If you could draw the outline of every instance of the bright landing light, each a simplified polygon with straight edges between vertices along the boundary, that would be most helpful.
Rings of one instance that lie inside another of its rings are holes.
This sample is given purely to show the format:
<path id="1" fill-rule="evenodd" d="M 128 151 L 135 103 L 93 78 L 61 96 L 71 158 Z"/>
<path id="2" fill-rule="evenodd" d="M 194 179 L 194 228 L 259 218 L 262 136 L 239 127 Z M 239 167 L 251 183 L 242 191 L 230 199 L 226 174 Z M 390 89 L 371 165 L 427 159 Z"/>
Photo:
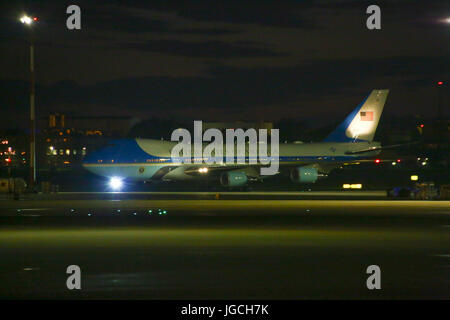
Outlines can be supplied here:
<path id="1" fill-rule="evenodd" d="M 362 188 L 362 184 L 343 184 L 343 189 L 360 189 Z"/>
<path id="2" fill-rule="evenodd" d="M 115 190 L 119 190 L 123 186 L 123 182 L 121 178 L 116 177 L 112 177 L 110 180 L 109 184 L 112 189 Z"/>
<path id="3" fill-rule="evenodd" d="M 30 17 L 26 16 L 22 16 L 20 19 L 20 22 L 28 25 L 32 23 L 33 21 L 34 20 Z"/>

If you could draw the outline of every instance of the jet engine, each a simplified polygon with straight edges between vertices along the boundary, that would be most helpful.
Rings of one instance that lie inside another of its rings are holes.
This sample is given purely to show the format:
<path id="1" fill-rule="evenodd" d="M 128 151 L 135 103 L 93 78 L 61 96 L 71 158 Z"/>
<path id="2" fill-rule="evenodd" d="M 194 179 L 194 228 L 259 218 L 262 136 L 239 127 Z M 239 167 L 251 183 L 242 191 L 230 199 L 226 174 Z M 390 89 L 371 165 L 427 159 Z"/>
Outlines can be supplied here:
<path id="1" fill-rule="evenodd" d="M 230 171 L 232 172 L 225 172 L 221 175 L 220 180 L 220 181 L 223 186 L 232 187 L 237 187 L 246 185 L 248 180 L 247 175 L 243 172 L 236 172 Z"/>
<path id="2" fill-rule="evenodd" d="M 317 169 L 312 167 L 296 167 L 298 168 L 293 168 L 290 173 L 290 177 L 292 182 L 299 183 L 312 183 L 316 182 L 319 177 L 319 174 Z"/>

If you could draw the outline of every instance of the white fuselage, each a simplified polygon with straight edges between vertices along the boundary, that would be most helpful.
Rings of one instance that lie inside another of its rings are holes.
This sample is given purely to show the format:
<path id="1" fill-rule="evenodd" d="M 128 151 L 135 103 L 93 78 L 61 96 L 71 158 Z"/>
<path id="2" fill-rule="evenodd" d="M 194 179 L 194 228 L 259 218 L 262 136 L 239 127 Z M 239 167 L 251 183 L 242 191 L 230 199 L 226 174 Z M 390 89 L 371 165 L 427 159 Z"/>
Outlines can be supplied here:
<path id="1" fill-rule="evenodd" d="M 144 180 L 165 178 L 172 180 L 184 180 L 197 178 L 184 172 L 189 168 L 198 167 L 237 166 L 237 160 L 231 163 L 225 160 L 219 164 L 208 164 L 203 161 L 196 163 L 180 163 L 172 161 L 171 154 L 172 148 L 177 144 L 176 142 L 146 139 L 130 139 L 122 144 L 117 141 L 117 145 L 97 151 L 87 157 L 84 163 L 84 167 L 96 174 L 107 177 L 120 176 L 135 180 Z M 366 142 L 344 143 L 321 142 L 323 143 L 284 143 L 279 145 L 279 166 L 301 166 L 309 164 L 330 164 L 356 160 L 361 156 L 348 154 L 352 152 L 379 146 L 378 142 Z M 239 167 L 255 165 L 249 162 L 247 157 L 243 164 L 239 163 Z M 376 155 L 376 151 L 369 153 L 364 157 Z M 248 156 L 248 146 L 246 152 Z"/>

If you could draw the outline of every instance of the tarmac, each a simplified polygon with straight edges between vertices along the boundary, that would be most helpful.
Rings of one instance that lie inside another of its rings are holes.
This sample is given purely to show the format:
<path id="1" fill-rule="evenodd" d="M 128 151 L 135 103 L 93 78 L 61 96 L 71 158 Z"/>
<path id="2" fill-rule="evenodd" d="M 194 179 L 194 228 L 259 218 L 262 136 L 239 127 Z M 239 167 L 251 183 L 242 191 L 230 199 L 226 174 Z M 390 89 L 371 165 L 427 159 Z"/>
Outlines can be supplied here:
<path id="1" fill-rule="evenodd" d="M 254 199 L 215 200 L 198 200 L 194 194 L 189 198 L 196 200 L 154 198 L 149 200 L 118 198 L 106 200 L 97 200 L 77 194 L 74 200 L 49 199 L 43 200 L 0 200 L 0 298 L 49 299 L 344 299 L 450 299 L 450 201 L 335 200 L 274 200 L 270 194 L 252 195 Z M 82 290 L 68 290 L 66 286 L 67 275 L 66 270 L 69 265 L 78 265 L 81 269 Z M 367 267 L 375 264 L 381 269 L 381 290 L 368 290 L 366 283 L 368 276 Z"/>

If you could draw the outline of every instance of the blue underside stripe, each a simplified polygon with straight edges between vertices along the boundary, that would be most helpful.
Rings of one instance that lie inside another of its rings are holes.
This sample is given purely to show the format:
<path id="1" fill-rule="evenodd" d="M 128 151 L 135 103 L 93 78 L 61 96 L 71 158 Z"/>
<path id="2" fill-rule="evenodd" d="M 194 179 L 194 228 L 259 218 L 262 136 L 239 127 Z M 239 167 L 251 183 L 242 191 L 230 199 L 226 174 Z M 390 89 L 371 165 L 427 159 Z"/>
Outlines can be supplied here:
<path id="1" fill-rule="evenodd" d="M 321 156 L 303 156 L 299 157 L 295 156 L 291 156 L 289 157 L 279 157 L 279 163 L 290 162 L 337 162 L 355 160 L 362 159 L 361 157 L 347 156 Z M 112 161 L 105 158 L 100 161 L 84 161 L 85 164 L 134 164 L 138 163 L 143 164 L 167 164 L 175 162 L 185 162 L 182 160 L 187 160 L 190 158 L 183 158 L 175 159 L 178 161 L 172 161 L 172 159 L 154 157 L 148 160 L 154 160 L 152 161 L 147 161 L 147 159 L 138 160 L 132 161 L 129 159 L 125 161 Z M 246 163 L 249 163 L 250 159 L 248 158 L 238 158 L 234 157 L 233 161 L 228 161 L 225 159 L 223 159 L 223 163 L 237 163 L 238 160 L 242 160 Z M 261 161 L 268 161 L 270 158 L 262 158 Z M 190 163 L 195 164 L 194 160 L 192 157 Z M 198 164 L 205 163 L 207 159 L 202 162 L 198 162 Z"/>

